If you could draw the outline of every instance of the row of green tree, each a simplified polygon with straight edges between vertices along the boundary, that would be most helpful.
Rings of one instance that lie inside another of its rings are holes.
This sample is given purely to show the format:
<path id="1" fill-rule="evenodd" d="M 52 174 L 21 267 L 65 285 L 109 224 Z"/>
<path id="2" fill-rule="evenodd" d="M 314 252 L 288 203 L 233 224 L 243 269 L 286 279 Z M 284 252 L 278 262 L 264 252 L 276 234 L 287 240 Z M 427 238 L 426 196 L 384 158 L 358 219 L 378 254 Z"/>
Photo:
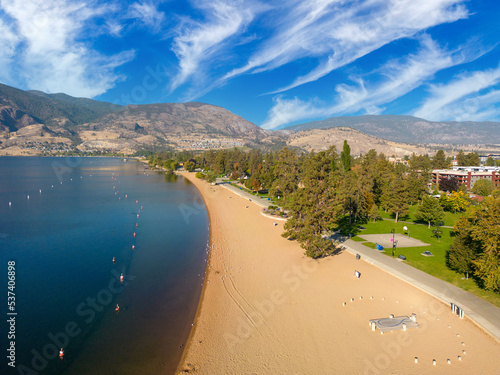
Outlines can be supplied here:
<path id="1" fill-rule="evenodd" d="M 148 164 L 152 167 L 160 167 L 164 169 L 168 172 L 172 172 L 176 170 L 182 162 L 186 170 L 193 171 L 201 160 L 200 155 L 195 155 L 194 151 L 165 151 L 158 153 L 156 153 L 146 150 L 137 152 L 135 156 L 142 156 L 147 158 Z"/>
<path id="2" fill-rule="evenodd" d="M 441 151 L 433 157 L 412 155 L 409 159 L 409 165 L 391 164 L 384 155 L 372 150 L 357 159 L 351 158 L 349 146 L 346 141 L 339 155 L 334 147 L 322 152 L 301 153 L 286 147 L 277 152 L 264 154 L 259 150 L 244 151 L 236 149 L 211 150 L 198 155 L 190 152 L 154 154 L 148 155 L 150 164 L 159 165 L 172 170 L 181 162 L 188 171 L 198 167 L 204 171 L 197 174 L 213 182 L 218 175 L 239 181 L 252 190 L 268 189 L 272 197 L 280 196 L 281 205 L 289 212 L 289 218 L 285 226 L 284 237 L 297 240 L 310 257 L 317 258 L 336 252 L 336 247 L 326 236 L 334 230 L 340 229 L 344 233 L 349 233 L 361 222 L 380 219 L 379 208 L 392 213 L 396 221 L 408 214 L 410 205 L 419 204 L 415 213 L 415 218 L 430 225 L 438 225 L 443 219 L 445 210 L 456 212 L 465 211 L 470 204 L 470 200 L 463 190 L 457 190 L 448 195 L 443 193 L 439 199 L 429 196 L 427 189 L 431 169 L 445 167 L 448 162 Z M 473 248 L 467 247 L 472 240 L 470 226 L 478 224 L 469 219 L 469 231 L 462 230 L 463 224 L 456 228 L 458 235 L 449 253 L 449 266 L 462 272 L 473 272 L 477 278 L 487 274 L 485 267 L 492 267 L 494 257 L 487 257 L 488 252 L 481 248 L 477 239 Z M 481 212 L 482 206 L 470 208 L 471 212 Z M 459 252 L 470 249 L 470 254 L 465 257 Z M 494 282 L 484 282 L 484 286 L 491 289 Z M 487 193 L 491 193 L 492 186 L 488 186 Z M 464 258 L 466 266 L 462 266 Z"/>
<path id="3" fill-rule="evenodd" d="M 454 226 L 455 239 L 447 254 L 447 259 L 449 267 L 468 276 L 471 275 L 487 290 L 500 291 L 500 196 L 494 196 L 486 197 L 480 205 L 469 207 L 466 212 Z"/>
<path id="4" fill-rule="evenodd" d="M 335 246 L 325 235 L 333 230 L 339 229 L 348 234 L 356 225 L 367 220 L 380 218 L 379 207 L 393 214 L 396 221 L 408 214 L 409 205 L 418 203 L 426 192 L 431 169 L 434 163 L 447 162 L 442 152 L 430 161 L 429 168 L 422 170 L 421 166 L 423 157 L 413 155 L 410 159 L 410 166 L 390 163 L 384 155 L 372 150 L 355 160 L 351 156 L 349 146 L 346 141 L 339 155 L 334 146 L 323 152 L 301 153 L 286 147 L 275 153 L 262 154 L 259 150 L 242 151 L 238 150 L 207 151 L 200 157 L 200 166 L 206 175 L 224 175 L 233 180 L 239 179 L 248 188 L 255 191 L 262 189 L 267 189 L 272 197 L 280 197 L 281 206 L 289 212 L 289 219 L 285 226 L 284 236 L 290 239 L 296 239 L 305 250 L 307 255 L 316 258 L 335 252 Z"/>

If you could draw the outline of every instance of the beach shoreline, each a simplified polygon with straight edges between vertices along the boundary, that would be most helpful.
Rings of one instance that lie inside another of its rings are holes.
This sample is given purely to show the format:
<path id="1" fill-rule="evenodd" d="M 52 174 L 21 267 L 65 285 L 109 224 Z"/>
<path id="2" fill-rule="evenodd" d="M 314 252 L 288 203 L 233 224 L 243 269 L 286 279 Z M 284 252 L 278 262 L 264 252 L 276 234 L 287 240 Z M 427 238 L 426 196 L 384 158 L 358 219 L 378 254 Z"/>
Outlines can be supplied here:
<path id="1" fill-rule="evenodd" d="M 357 261 L 352 254 L 346 253 L 316 261 L 305 257 L 299 245 L 280 236 L 283 226 L 281 221 L 274 227 L 272 219 L 260 214 L 260 208 L 225 188 L 211 185 L 194 177 L 194 173 L 179 173 L 192 182 L 200 192 L 209 215 L 210 229 L 210 249 L 203 288 L 194 323 L 176 373 L 216 374 L 247 373 L 366 373 L 447 373 L 452 365 L 454 371 L 493 373 L 500 364 L 500 345 L 468 319 L 461 320 L 449 312 L 449 307 L 432 296 L 364 261 Z M 371 330 L 367 323 L 370 319 L 416 313 L 420 329 L 381 334 Z M 354 270 L 359 270 L 362 276 L 359 280 L 354 277 Z"/>
<path id="2" fill-rule="evenodd" d="M 206 268 L 205 266 L 204 281 L 195 315 L 193 321 L 193 325 L 189 333 L 181 355 L 176 369 L 175 374 L 182 372 L 181 368 L 186 358 L 186 356 L 192 343 L 193 339 L 197 326 L 197 322 L 200 314 L 204 299 L 205 294 L 205 290 L 208 284 L 206 281 L 207 279 L 207 275 L 209 271 L 209 267 L 211 254 L 208 250 Z M 185 173 L 179 173 L 182 177 L 186 179 L 195 185 L 202 198 L 206 208 L 209 219 L 209 242 L 208 246 L 210 250 L 212 246 L 211 224 L 210 211 L 206 201 L 205 196 L 199 188 L 198 185 L 193 183 L 194 175 L 190 177 Z"/>

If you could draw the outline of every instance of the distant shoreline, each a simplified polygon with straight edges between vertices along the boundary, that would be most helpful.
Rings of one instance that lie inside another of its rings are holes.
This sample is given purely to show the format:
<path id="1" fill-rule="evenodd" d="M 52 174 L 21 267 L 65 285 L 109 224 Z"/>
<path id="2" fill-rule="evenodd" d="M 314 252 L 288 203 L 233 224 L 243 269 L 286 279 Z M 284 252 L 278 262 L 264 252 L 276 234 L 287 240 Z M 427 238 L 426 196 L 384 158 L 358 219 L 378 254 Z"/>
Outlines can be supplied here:
<path id="1" fill-rule="evenodd" d="M 111 156 L 97 155 L 87 155 L 89 156 L 81 155 L 72 156 L 70 155 L 34 155 L 36 154 L 30 155 L 6 155 L 0 154 L 0 158 L 5 157 L 30 157 L 51 158 L 49 157 L 58 158 L 80 158 L 78 157 L 87 158 L 115 158 L 140 161 L 145 158 L 135 157 Z"/>

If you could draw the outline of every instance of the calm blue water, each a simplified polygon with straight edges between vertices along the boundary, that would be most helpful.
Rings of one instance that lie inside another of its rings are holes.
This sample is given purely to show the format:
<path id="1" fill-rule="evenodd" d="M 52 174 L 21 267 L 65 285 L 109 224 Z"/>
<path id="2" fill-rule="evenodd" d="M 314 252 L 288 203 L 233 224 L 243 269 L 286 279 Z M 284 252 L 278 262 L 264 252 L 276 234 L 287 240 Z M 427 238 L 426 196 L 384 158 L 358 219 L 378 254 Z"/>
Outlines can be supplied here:
<path id="1" fill-rule="evenodd" d="M 16 264 L 15 317 L 16 370 L 7 366 L 8 359 L 2 354 L 2 374 L 154 374 L 173 373 L 180 357 L 195 314 L 205 270 L 208 238 L 208 216 L 197 190 L 186 180 L 145 171 L 142 163 L 108 158 L 29 158 L 1 157 L 0 165 L 0 278 L 4 296 L 1 300 L 4 322 L 7 316 L 7 261 L 14 260 Z M 2 323 L 2 344 L 7 334 L 7 325 Z M 59 359 L 58 350 L 63 345 L 65 351 L 64 360 Z M 120 307 L 119 313 L 114 310 L 118 303 Z"/>

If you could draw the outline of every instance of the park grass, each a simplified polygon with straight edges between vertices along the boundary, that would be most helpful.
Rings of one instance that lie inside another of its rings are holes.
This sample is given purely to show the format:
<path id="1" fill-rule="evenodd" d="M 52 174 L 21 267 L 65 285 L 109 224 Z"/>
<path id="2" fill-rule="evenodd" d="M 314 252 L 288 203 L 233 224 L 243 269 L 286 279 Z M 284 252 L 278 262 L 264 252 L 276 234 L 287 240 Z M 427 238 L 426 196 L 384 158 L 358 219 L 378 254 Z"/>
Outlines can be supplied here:
<path id="1" fill-rule="evenodd" d="M 263 194 L 250 190 L 244 186 L 239 185 L 237 182 L 231 181 L 230 180 L 230 185 L 241 190 L 253 195 L 261 199 L 269 200 L 273 202 L 277 205 L 281 205 L 281 199 L 276 198 L 278 197 L 273 197 L 268 193 Z"/>
<path id="2" fill-rule="evenodd" d="M 464 213 L 456 213 L 445 211 L 445 215 L 443 221 L 443 226 L 454 226 L 454 224 Z M 412 222 L 416 222 L 415 213 L 419 205 L 413 205 L 409 207 L 409 213 L 407 217 L 401 220 L 403 221 Z M 379 211 L 382 218 L 385 219 L 390 219 L 394 220 L 395 216 L 389 212 L 385 212 L 382 208 Z"/>
<path id="3" fill-rule="evenodd" d="M 428 228 L 424 225 L 401 223 L 397 223 L 386 221 L 379 221 L 377 222 L 370 222 L 362 225 L 367 229 L 361 234 L 371 234 L 390 233 L 393 228 L 396 233 L 404 234 L 408 232 L 403 232 L 403 226 L 407 226 L 411 237 L 415 238 L 431 245 L 429 246 L 397 248 L 396 250 L 395 257 L 401 254 L 406 256 L 406 262 L 410 265 L 429 274 L 452 284 L 477 296 L 500 308 L 500 294 L 481 289 L 472 277 L 465 281 L 464 275 L 456 272 L 448 268 L 446 264 L 446 252 L 453 242 L 452 229 L 441 227 L 442 233 L 441 238 L 438 240 L 433 233 L 434 227 Z M 429 257 L 421 255 L 425 251 L 431 251 L 433 255 Z M 371 248 L 375 248 L 375 244 L 365 243 L 362 244 Z M 391 256 L 388 252 L 386 255 Z"/>
<path id="4" fill-rule="evenodd" d="M 357 236 L 355 236 L 350 239 L 357 242 L 365 242 L 367 241 Z"/>

